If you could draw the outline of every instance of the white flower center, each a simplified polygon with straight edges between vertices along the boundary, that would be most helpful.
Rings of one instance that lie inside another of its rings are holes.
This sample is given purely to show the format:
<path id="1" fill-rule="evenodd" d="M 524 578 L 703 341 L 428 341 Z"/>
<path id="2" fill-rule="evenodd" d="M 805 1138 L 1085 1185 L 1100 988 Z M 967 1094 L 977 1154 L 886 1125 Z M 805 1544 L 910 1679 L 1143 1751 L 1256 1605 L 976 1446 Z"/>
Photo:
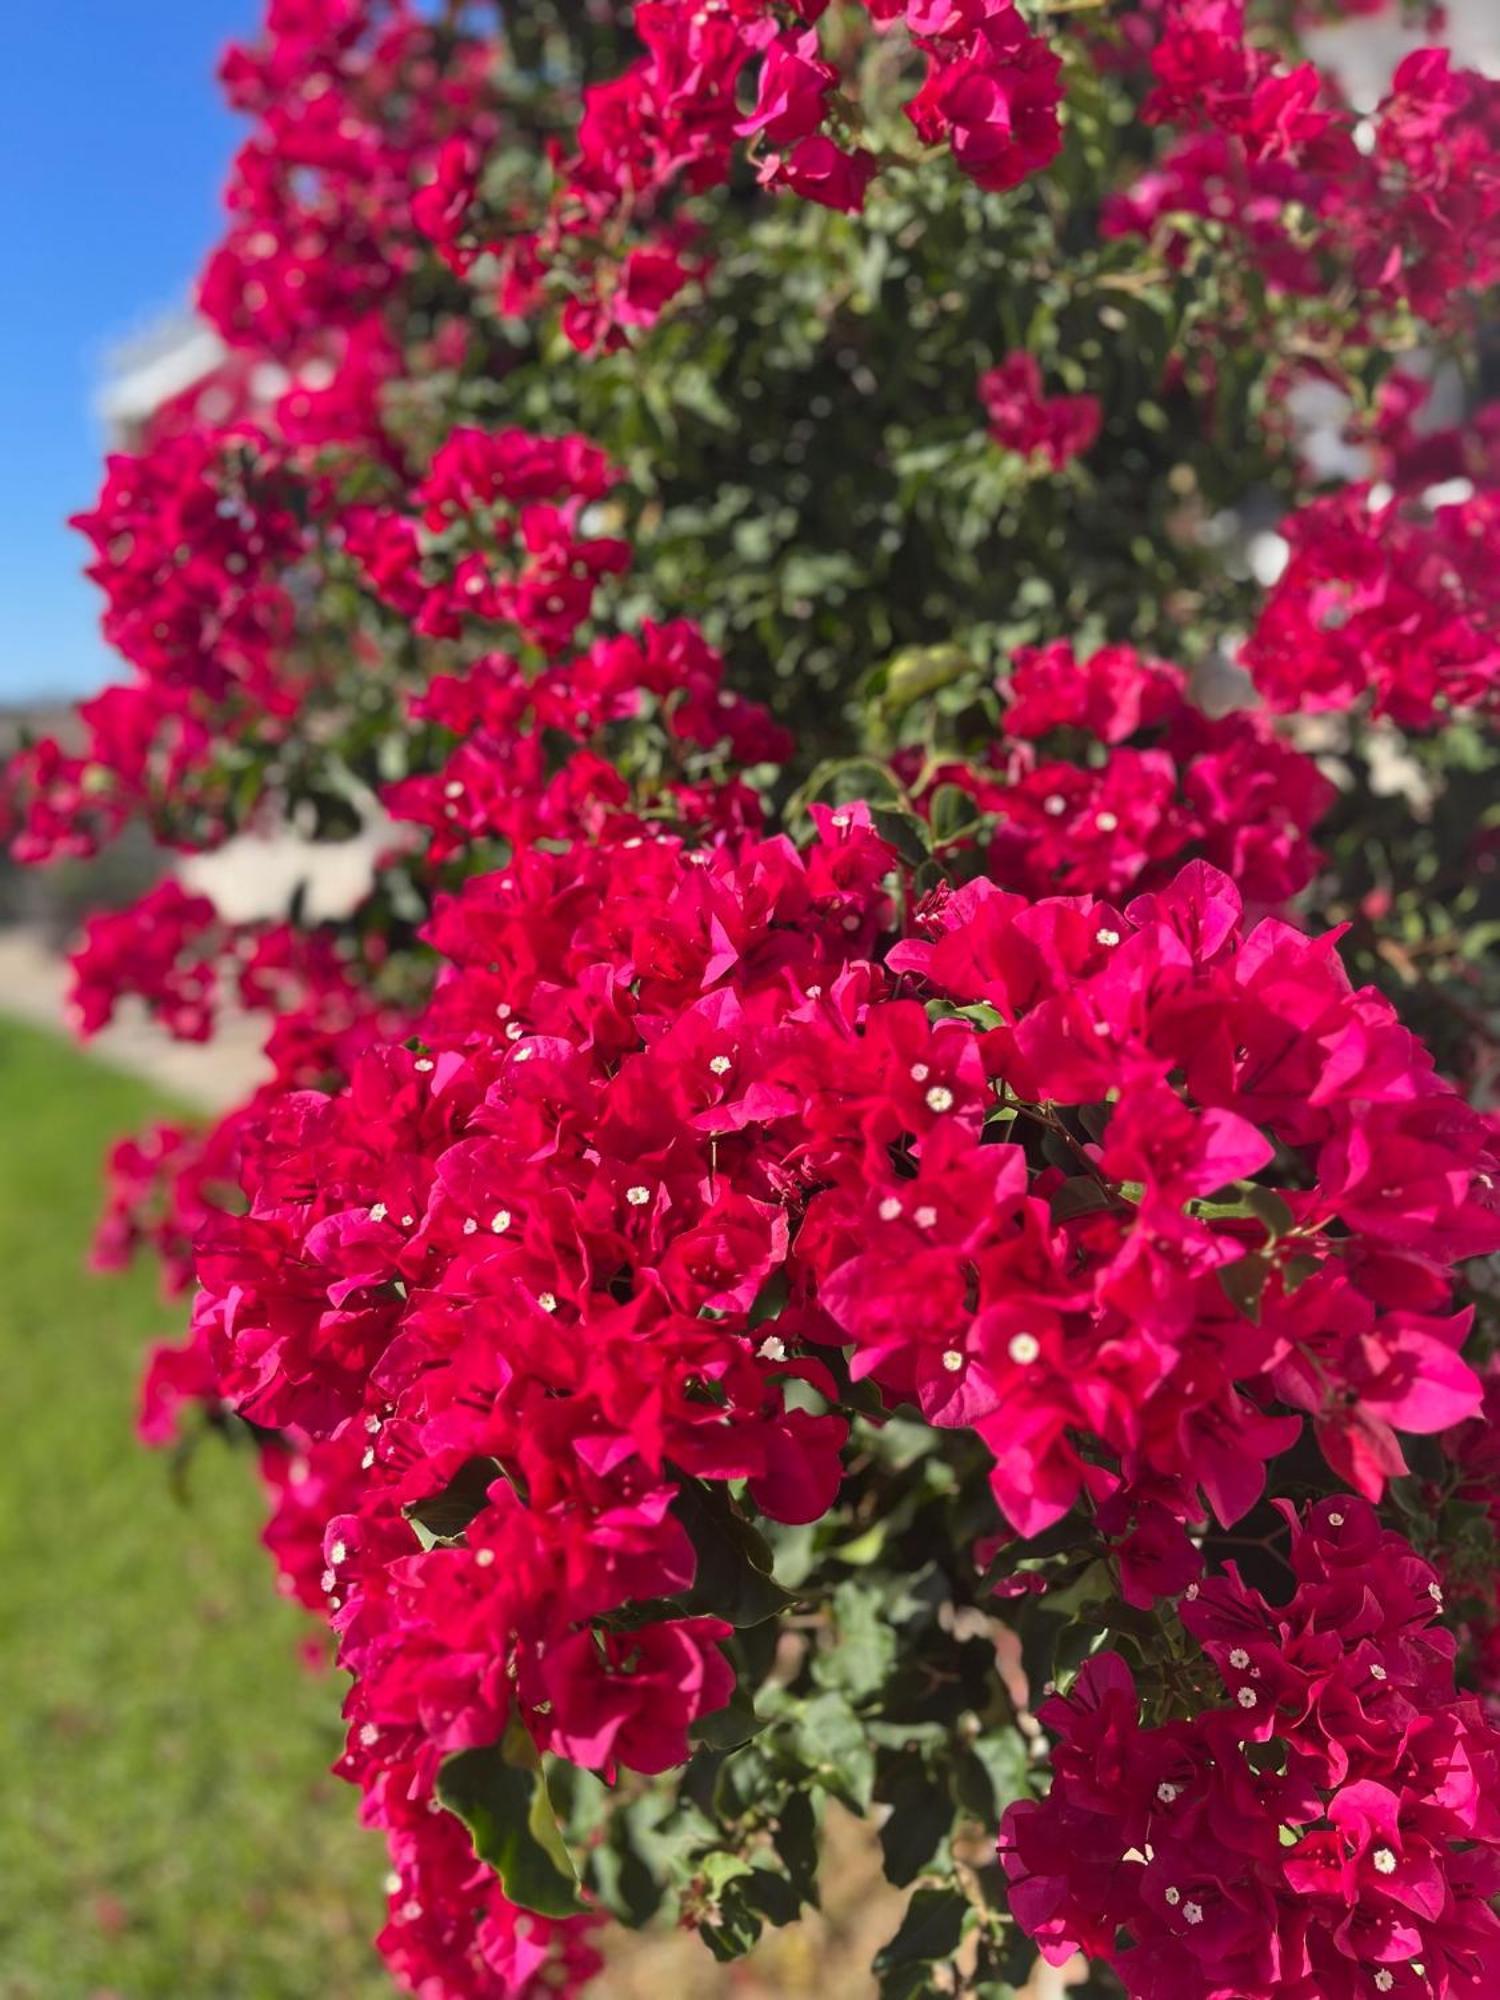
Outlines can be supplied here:
<path id="1" fill-rule="evenodd" d="M 951 1109 L 954 1100 L 952 1091 L 943 1086 L 935 1086 L 926 1093 L 925 1101 L 929 1109 L 935 1113 L 943 1113 Z"/>
<path id="2" fill-rule="evenodd" d="M 964 1367 L 964 1356 L 960 1351 L 951 1349 L 944 1352 L 942 1358 L 942 1364 L 949 1373 L 958 1373 Z"/>
<path id="3" fill-rule="evenodd" d="M 1040 1344 L 1036 1337 L 1029 1332 L 1023 1331 L 1013 1335 L 1008 1345 L 1008 1353 L 1011 1360 L 1019 1365 L 1026 1366 L 1036 1361 L 1041 1353 Z"/>

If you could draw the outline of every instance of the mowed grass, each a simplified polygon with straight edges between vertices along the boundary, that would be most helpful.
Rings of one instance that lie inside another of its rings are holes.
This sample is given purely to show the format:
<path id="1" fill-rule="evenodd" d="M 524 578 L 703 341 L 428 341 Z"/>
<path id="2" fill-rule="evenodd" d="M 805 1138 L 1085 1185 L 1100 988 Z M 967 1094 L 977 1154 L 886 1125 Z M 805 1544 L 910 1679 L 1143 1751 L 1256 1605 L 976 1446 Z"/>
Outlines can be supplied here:
<path id="1" fill-rule="evenodd" d="M 0 1995 L 5 2000 L 348 2000 L 390 1994 L 368 1943 L 382 1919 L 380 1839 L 355 1826 L 355 1793 L 326 1774 L 337 1749 L 342 1676 L 310 1673 L 297 1657 L 305 1622 L 274 1595 L 269 1561 L 257 1542 L 262 1513 L 250 1456 L 208 1442 L 191 1467 L 186 1502 L 173 1494 L 165 1458 L 141 1449 L 133 1434 L 137 1373 L 146 1343 L 180 1326 L 185 1306 L 161 1303 L 149 1270 L 121 1280 L 90 1276 L 84 1263 L 107 1141 L 166 1109 L 145 1086 L 94 1064 L 59 1041 L 0 1019 L 0 1809 Z"/>

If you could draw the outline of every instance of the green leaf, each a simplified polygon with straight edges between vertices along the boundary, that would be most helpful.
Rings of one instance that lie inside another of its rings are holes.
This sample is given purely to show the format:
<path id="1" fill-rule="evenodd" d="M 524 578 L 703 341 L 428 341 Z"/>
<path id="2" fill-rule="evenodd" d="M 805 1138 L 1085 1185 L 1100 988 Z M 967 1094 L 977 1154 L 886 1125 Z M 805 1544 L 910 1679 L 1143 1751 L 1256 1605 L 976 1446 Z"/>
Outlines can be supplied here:
<path id="1" fill-rule="evenodd" d="M 959 786 L 945 783 L 937 787 L 929 808 L 933 837 L 941 845 L 977 831 L 983 820 L 983 815 L 972 795 Z"/>
<path id="2" fill-rule="evenodd" d="M 455 1541 L 487 1504 L 488 1487 L 501 1475 L 501 1467 L 494 1458 L 474 1457 L 465 1462 L 442 1492 L 407 1506 L 404 1510 L 424 1548 Z"/>
<path id="3" fill-rule="evenodd" d="M 1295 1216 L 1286 1201 L 1272 1189 L 1252 1183 L 1246 1190 L 1245 1201 L 1250 1213 L 1261 1221 L 1267 1232 L 1268 1244 L 1274 1244 L 1295 1227 Z"/>
<path id="4" fill-rule="evenodd" d="M 803 1789 L 791 1793 L 781 1808 L 772 1832 L 772 1842 L 792 1884 L 804 1903 L 817 1903 L 817 1875 L 819 1858 L 817 1839 L 818 1826 L 817 1815 L 811 1794 Z"/>
<path id="5" fill-rule="evenodd" d="M 1217 1275 L 1222 1288 L 1232 1304 L 1249 1319 L 1258 1323 L 1261 1299 L 1273 1269 L 1272 1261 L 1262 1253 L 1253 1253 L 1231 1264 L 1219 1267 Z"/>
<path id="6" fill-rule="evenodd" d="M 795 1748 L 820 1786 L 862 1816 L 871 1802 L 875 1775 L 874 1751 L 865 1729 L 842 1694 L 829 1692 L 807 1703 L 794 1718 L 793 1729 Z"/>
<path id="7" fill-rule="evenodd" d="M 559 1829 L 539 1756 L 522 1720 L 513 1715 L 501 1743 L 456 1754 L 444 1761 L 437 1778 L 437 1798 L 468 1828 L 476 1855 L 494 1869 L 508 1898 L 519 1906 L 553 1918 L 578 1913 L 585 1908 L 578 1894 L 578 1877 Z"/>
<path id="8" fill-rule="evenodd" d="M 725 1707 L 698 1717 L 689 1730 L 690 1740 L 695 1744 L 717 1751 L 731 1751 L 750 1741 L 768 1726 L 767 1719 L 758 1716 L 751 1701 L 739 1687 Z"/>
<path id="9" fill-rule="evenodd" d="M 929 857 L 931 846 L 931 834 L 927 823 L 914 813 L 892 807 L 877 806 L 870 809 L 872 822 L 877 833 L 909 866 L 918 867 Z"/>
<path id="10" fill-rule="evenodd" d="M 960 1889 L 945 1887 L 925 1887 L 915 1890 L 897 1933 L 877 1954 L 873 1962 L 883 2000 L 911 2000 L 928 1989 L 928 1967 L 951 1956 L 958 1948 L 970 1905 Z"/>
<path id="11" fill-rule="evenodd" d="M 837 1633 L 832 1647 L 817 1658 L 812 1675 L 821 1687 L 841 1689 L 856 1702 L 876 1691 L 887 1675 L 896 1657 L 896 1634 L 885 1612 L 879 1589 L 851 1579 L 837 1586 L 831 1603 Z M 847 1551 L 841 1551 L 844 1560 L 850 1560 Z"/>
<path id="12" fill-rule="evenodd" d="M 675 1510 L 694 1545 L 698 1560 L 694 1584 L 683 1601 L 690 1612 L 721 1617 L 738 1628 L 753 1626 L 776 1615 L 796 1599 L 772 1578 L 773 1554 L 762 1535 L 735 1510 L 722 1488 L 687 1479 L 681 1484 Z"/>
<path id="13" fill-rule="evenodd" d="M 952 1829 L 955 1803 L 945 1783 L 933 1773 L 920 1753 L 905 1750 L 880 1757 L 874 1797 L 893 1809 L 879 1831 L 886 1878 L 895 1885 L 905 1887 L 927 1867 Z"/>
<path id="14" fill-rule="evenodd" d="M 1109 1191 L 1092 1175 L 1080 1175 L 1068 1179 L 1055 1189 L 1050 1198 L 1050 1209 L 1053 1220 L 1059 1222 L 1081 1215 L 1105 1211 L 1113 1205 Z"/>

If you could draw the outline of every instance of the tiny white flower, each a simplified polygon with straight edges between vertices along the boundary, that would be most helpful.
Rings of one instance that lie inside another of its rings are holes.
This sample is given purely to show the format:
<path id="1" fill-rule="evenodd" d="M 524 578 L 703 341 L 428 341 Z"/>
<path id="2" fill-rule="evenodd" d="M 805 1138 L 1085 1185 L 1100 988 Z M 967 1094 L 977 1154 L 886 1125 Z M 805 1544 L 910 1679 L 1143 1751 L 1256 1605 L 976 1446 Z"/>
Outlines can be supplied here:
<path id="1" fill-rule="evenodd" d="M 526 1032 L 519 1022 L 511 1021 L 506 1030 L 506 1038 L 511 1041 L 517 1040 Z"/>
<path id="2" fill-rule="evenodd" d="M 1054 793 L 1046 798 L 1044 802 L 1044 810 L 1051 816 L 1059 816 L 1067 810 L 1067 799 L 1062 795 Z"/>
<path id="3" fill-rule="evenodd" d="M 787 1351 L 784 1343 L 778 1336 L 768 1335 L 757 1350 L 758 1358 L 779 1362 L 785 1360 Z"/>
<path id="4" fill-rule="evenodd" d="M 831 819 L 831 826 L 843 830 L 851 824 L 851 816 L 846 813 L 835 813 Z"/>
<path id="5" fill-rule="evenodd" d="M 463 1224 L 463 1234 L 467 1235 L 471 1235 L 477 1232 L 478 1225 L 476 1220 L 472 1218 L 466 1218 Z"/>
<path id="6" fill-rule="evenodd" d="M 1011 1360 L 1019 1365 L 1025 1366 L 1037 1361 L 1041 1351 L 1039 1342 L 1033 1334 L 1022 1330 L 1013 1336 L 1008 1345 L 1008 1353 Z"/>
<path id="7" fill-rule="evenodd" d="M 958 1373 L 964 1367 L 964 1355 L 958 1350 L 951 1349 L 944 1352 L 942 1356 L 942 1364 L 949 1373 Z"/>
<path id="8" fill-rule="evenodd" d="M 408 1213 L 401 1217 L 401 1226 L 405 1228 L 410 1228 L 415 1226 L 415 1218 L 413 1214 Z"/>
<path id="9" fill-rule="evenodd" d="M 529 1045 L 515 1049 L 515 1060 L 517 1063 L 531 1060 L 534 1055 L 534 1050 Z"/>
<path id="10" fill-rule="evenodd" d="M 1328 1523 L 1331 1527 L 1336 1528 L 1341 1527 L 1344 1523 L 1345 1518 L 1342 1513 L 1336 1512 L 1331 1512 L 1327 1517 Z"/>
<path id="11" fill-rule="evenodd" d="M 1390 1992 L 1394 1985 L 1394 1976 L 1386 1967 L 1378 1967 L 1374 1974 L 1374 1983 L 1378 1992 Z"/>
<path id="12" fill-rule="evenodd" d="M 549 1291 L 544 1291 L 538 1295 L 537 1303 L 540 1309 L 549 1314 L 555 1312 L 557 1308 L 557 1300 L 555 1294 Z"/>
<path id="13" fill-rule="evenodd" d="M 1174 1886 L 1168 1886 L 1164 1892 L 1164 1897 L 1168 1905 L 1175 1908 L 1179 1905 L 1182 1899 L 1180 1890 Z"/>
<path id="14" fill-rule="evenodd" d="M 320 1588 L 326 1593 L 330 1593 L 336 1588 L 337 1579 L 333 1569 L 325 1569 L 320 1578 Z"/>
<path id="15" fill-rule="evenodd" d="M 1203 1913 L 1201 1905 L 1194 1901 L 1189 1901 L 1183 1905 L 1183 1915 L 1189 1925 L 1197 1925 L 1203 1921 Z"/>
<path id="16" fill-rule="evenodd" d="M 393 1895 L 399 1891 L 402 1885 L 400 1875 L 393 1873 L 389 1873 L 385 1876 L 383 1885 L 387 1895 Z"/>
<path id="17" fill-rule="evenodd" d="M 930 1072 L 926 1064 L 918 1062 L 911 1066 L 909 1073 L 912 1080 L 920 1083 L 925 1082 Z"/>
<path id="18" fill-rule="evenodd" d="M 1169 1781 L 1163 1781 L 1156 1789 L 1157 1800 L 1164 1805 L 1172 1805 L 1179 1795 L 1179 1787 Z"/>
<path id="19" fill-rule="evenodd" d="M 495 1552 L 492 1548 L 482 1547 L 475 1552 L 475 1564 L 483 1569 L 492 1566 L 495 1560 Z"/>
<path id="20" fill-rule="evenodd" d="M 1235 1670 L 1242 1670 L 1250 1664 L 1249 1654 L 1242 1648 L 1234 1648 L 1229 1655 L 1229 1663 Z"/>
<path id="21" fill-rule="evenodd" d="M 379 1432 L 382 1426 L 382 1421 L 378 1415 L 368 1414 L 364 1421 L 364 1427 L 367 1432 L 373 1435 Z"/>
<path id="22" fill-rule="evenodd" d="M 1112 812 L 1107 810 L 1099 812 L 1096 816 L 1096 824 L 1099 830 L 1107 833 L 1116 830 L 1119 824 L 1118 816 Z"/>
<path id="23" fill-rule="evenodd" d="M 1377 1663 L 1371 1666 L 1370 1671 L 1372 1678 L 1380 1682 L 1385 1682 L 1389 1677 L 1386 1669 Z"/>
<path id="24" fill-rule="evenodd" d="M 378 1726 L 372 1723 L 367 1723 L 359 1730 L 359 1740 L 364 1746 L 369 1747 L 379 1740 L 380 1732 Z"/>
<path id="25" fill-rule="evenodd" d="M 461 782 L 455 780 L 447 783 L 444 788 L 444 796 L 450 800 L 459 798 L 463 795 L 464 787 Z"/>
<path id="26" fill-rule="evenodd" d="M 497 1210 L 491 1218 L 490 1227 L 493 1234 L 504 1234 L 510 1227 L 512 1220 L 511 1212 L 506 1209 L 502 1208 Z"/>
<path id="27" fill-rule="evenodd" d="M 1443 1592 L 1438 1582 L 1434 1581 L 1429 1583 L 1427 1587 L 1429 1596 L 1436 1605 L 1441 1606 L 1443 1602 Z"/>
<path id="28" fill-rule="evenodd" d="M 1387 1876 L 1394 1874 L 1397 1868 L 1397 1857 L 1391 1849 L 1383 1847 L 1375 1850 L 1372 1856 L 1373 1865 L 1378 1873 Z"/>
<path id="29" fill-rule="evenodd" d="M 856 913 L 851 913 L 843 918 L 842 927 L 845 932 L 851 934 L 857 932 L 860 927 L 861 919 Z"/>
<path id="30" fill-rule="evenodd" d="M 497 1018 L 503 1021 L 509 1020 L 513 1010 L 510 1002 L 500 1002 L 495 1009 Z"/>
<path id="31" fill-rule="evenodd" d="M 728 1072 L 732 1066 L 732 1058 L 727 1055 L 721 1054 L 710 1059 L 709 1068 L 714 1075 L 722 1075 Z"/>
<path id="32" fill-rule="evenodd" d="M 434 1068 L 433 1060 L 426 1058 L 416 1060 L 414 1067 L 418 1073 L 431 1073 Z"/>
<path id="33" fill-rule="evenodd" d="M 890 1196 L 880 1202 L 877 1213 L 881 1221 L 890 1222 L 899 1218 L 902 1213 L 902 1204 L 898 1197 Z"/>
<path id="34" fill-rule="evenodd" d="M 422 1916 L 422 1904 L 414 1898 L 403 1904 L 399 1913 L 400 1917 L 407 1921 L 416 1921 Z"/>
<path id="35" fill-rule="evenodd" d="M 643 1185 L 637 1185 L 629 1188 L 626 1193 L 627 1202 L 631 1205 L 638 1207 L 646 1205 L 650 1200 L 650 1189 Z"/>
<path id="36" fill-rule="evenodd" d="M 1184 1595 L 1188 1601 L 1193 1601 L 1197 1599 L 1200 1594 L 1200 1587 L 1198 1583 L 1194 1582 L 1188 1585 Z"/>
<path id="37" fill-rule="evenodd" d="M 369 1216 L 371 1220 L 378 1222 L 385 1220 L 389 1212 L 386 1204 L 382 1202 L 377 1202 L 369 1209 Z"/>
<path id="38" fill-rule="evenodd" d="M 1121 940 L 1121 933 L 1107 927 L 1102 927 L 1096 933 L 1096 942 L 1103 946 L 1112 947 L 1118 944 Z"/>
<path id="39" fill-rule="evenodd" d="M 938 1218 L 936 1209 L 930 1206 L 923 1206 L 914 1211 L 913 1219 L 917 1226 L 923 1229 L 930 1229 L 935 1226 Z"/>
<path id="40" fill-rule="evenodd" d="M 329 1552 L 330 1564 L 335 1567 L 344 1562 L 347 1558 L 348 1551 L 345 1543 L 341 1539 L 334 1542 Z"/>
<path id="41" fill-rule="evenodd" d="M 1254 1708 L 1257 1704 L 1257 1697 L 1254 1690 L 1248 1687 L 1242 1687 L 1238 1692 L 1236 1698 L 1239 1705 L 1247 1710 Z"/>
<path id="42" fill-rule="evenodd" d="M 952 1107 L 954 1101 L 952 1091 L 940 1084 L 928 1090 L 925 1097 L 925 1103 L 930 1110 L 938 1114 L 946 1112 Z"/>

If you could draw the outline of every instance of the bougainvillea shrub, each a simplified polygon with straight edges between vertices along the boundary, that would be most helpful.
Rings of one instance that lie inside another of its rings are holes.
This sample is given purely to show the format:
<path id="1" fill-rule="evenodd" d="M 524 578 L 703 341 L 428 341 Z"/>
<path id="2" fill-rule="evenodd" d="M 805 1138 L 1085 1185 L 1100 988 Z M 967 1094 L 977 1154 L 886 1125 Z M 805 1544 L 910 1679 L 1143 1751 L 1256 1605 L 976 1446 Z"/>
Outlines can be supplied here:
<path id="1" fill-rule="evenodd" d="M 100 1263 L 153 1251 L 192 1324 L 149 1362 L 141 1427 L 154 1442 L 219 1430 L 258 1456 L 277 1584 L 325 1624 L 346 1684 L 344 1773 L 391 1857 L 384 1960 L 422 2000 L 532 2000 L 589 1986 L 608 1924 L 680 1923 L 729 1960 L 813 1903 L 827 1802 L 866 1817 L 909 1908 L 873 1968 L 886 1999 L 1012 1993 L 1040 1957 L 1142 2000 L 1484 1995 L 1500 1988 L 1500 1550 L 1495 722 L 1500 705 L 1500 410 L 1484 403 L 1488 317 L 1500 265 L 1500 87 L 1455 65 L 1428 10 L 1378 106 L 1353 105 L 1297 37 L 1379 8 L 1181 0 L 653 0 L 421 7 L 395 0 L 271 0 L 259 38 L 225 56 L 222 81 L 248 126 L 198 300 L 225 357 L 113 458 L 84 530 L 124 679 L 82 706 L 77 742 L 28 745 L 5 783 L 15 853 L 36 865 L 90 853 L 136 824 L 186 854 L 289 822 L 330 843 L 378 826 L 382 859 L 349 917 L 234 923 L 175 879 L 87 925 L 72 964 L 82 1031 L 142 1003 L 171 1035 L 208 1040 L 228 1009 L 266 1017 L 264 1082 L 216 1126 L 124 1136 L 112 1157 Z"/>

